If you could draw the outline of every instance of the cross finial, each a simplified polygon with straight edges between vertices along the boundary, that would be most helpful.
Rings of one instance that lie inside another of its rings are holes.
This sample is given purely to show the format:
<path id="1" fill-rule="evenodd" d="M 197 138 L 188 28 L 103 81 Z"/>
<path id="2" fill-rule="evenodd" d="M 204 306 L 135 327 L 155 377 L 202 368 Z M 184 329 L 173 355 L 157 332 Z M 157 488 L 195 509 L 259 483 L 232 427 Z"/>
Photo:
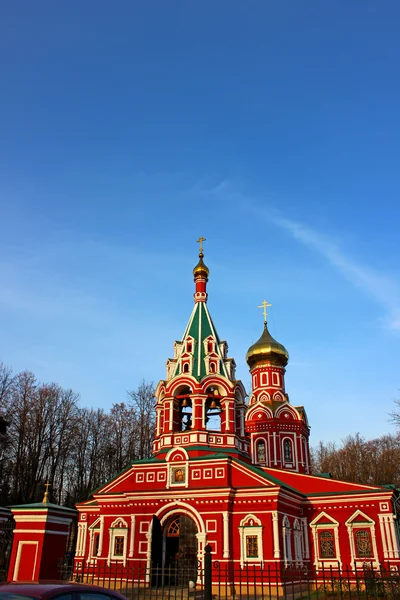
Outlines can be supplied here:
<path id="1" fill-rule="evenodd" d="M 269 303 L 265 300 L 264 300 L 260 306 L 257 307 L 259 308 L 263 308 L 264 324 L 265 326 L 267 322 L 267 307 L 269 307 L 273 305 Z"/>
<path id="2" fill-rule="evenodd" d="M 44 483 L 45 491 L 44 496 L 42 502 L 43 503 L 48 503 L 49 501 L 49 489 L 51 486 L 51 484 L 50 483 L 46 483 L 45 485 Z"/>
<path id="3" fill-rule="evenodd" d="M 197 241 L 200 245 L 199 251 L 199 255 L 201 255 L 203 252 L 203 242 L 207 239 L 201 236 L 200 236 L 198 240 Z"/>

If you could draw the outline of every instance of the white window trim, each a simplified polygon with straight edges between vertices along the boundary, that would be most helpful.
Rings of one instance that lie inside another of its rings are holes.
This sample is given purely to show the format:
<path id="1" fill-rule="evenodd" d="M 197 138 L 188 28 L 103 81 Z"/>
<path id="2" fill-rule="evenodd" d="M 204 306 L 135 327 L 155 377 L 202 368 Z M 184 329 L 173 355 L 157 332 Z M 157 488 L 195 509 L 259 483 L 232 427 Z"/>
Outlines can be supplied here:
<path id="1" fill-rule="evenodd" d="M 122 562 L 125 567 L 126 563 L 128 542 L 128 526 L 126 522 L 121 518 L 117 518 L 111 525 L 109 529 L 109 551 L 107 563 L 109 567 L 111 561 L 117 561 Z M 115 555 L 114 553 L 115 537 L 124 537 L 123 555 Z M 122 523 L 122 528 L 117 526 Z"/>
<path id="2" fill-rule="evenodd" d="M 376 539 L 375 522 L 363 512 L 358 509 L 345 523 L 348 531 L 351 555 L 351 560 L 353 571 L 358 568 L 362 568 L 366 562 L 373 566 L 375 569 L 379 568 L 379 563 Z M 357 557 L 356 553 L 355 536 L 355 532 L 361 529 L 369 529 L 373 556 L 371 557 Z M 354 521 L 357 517 L 361 517 L 366 520 L 364 522 Z"/>
<path id="3" fill-rule="evenodd" d="M 263 556 L 262 533 L 263 527 L 260 520 L 252 514 L 248 514 L 240 523 L 239 529 L 240 543 L 240 564 L 242 569 L 245 564 L 258 564 L 263 563 Z M 250 535 L 253 536 L 257 536 L 258 557 L 252 557 L 248 558 L 246 554 L 246 537 Z M 252 519 L 255 525 L 244 525 Z"/>
<path id="4" fill-rule="evenodd" d="M 342 564 L 340 552 L 339 535 L 338 529 L 339 527 L 339 522 L 326 513 L 322 511 L 315 520 L 310 523 L 310 527 L 312 531 L 314 546 L 314 565 L 317 571 L 323 568 L 333 567 L 338 568 L 336 567 L 342 568 Z M 320 555 L 320 549 L 318 532 L 323 531 L 324 530 L 333 530 L 336 559 L 328 558 L 322 558 Z M 323 518 L 329 519 L 329 523 L 318 523 Z"/>
<path id="5" fill-rule="evenodd" d="M 284 562 L 285 566 L 289 566 L 291 564 L 292 560 L 291 537 L 291 531 L 290 522 L 287 516 L 285 515 L 282 522 L 283 546 Z"/>
<path id="6" fill-rule="evenodd" d="M 281 441 L 281 463 L 284 467 L 291 468 L 296 471 L 298 471 L 298 465 L 296 447 L 296 439 L 295 435 L 293 436 L 285 434 Z M 287 439 L 290 442 L 292 447 L 292 460 L 293 461 L 289 462 L 285 460 L 284 444 Z"/>
<path id="7" fill-rule="evenodd" d="M 92 564 L 97 562 L 97 557 L 100 556 L 101 550 L 100 544 L 101 540 L 101 520 L 99 517 L 89 528 L 89 551 L 87 563 L 92 563 Z M 94 549 L 94 540 L 97 533 L 99 536 L 99 543 L 98 551 L 95 555 L 93 551 Z"/>

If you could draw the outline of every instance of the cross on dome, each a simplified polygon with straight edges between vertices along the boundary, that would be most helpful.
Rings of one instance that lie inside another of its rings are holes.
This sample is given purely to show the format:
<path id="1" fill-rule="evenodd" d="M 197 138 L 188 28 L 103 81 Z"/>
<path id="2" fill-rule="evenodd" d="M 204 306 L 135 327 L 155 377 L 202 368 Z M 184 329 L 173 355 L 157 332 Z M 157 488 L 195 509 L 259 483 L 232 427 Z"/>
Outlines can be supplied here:
<path id="1" fill-rule="evenodd" d="M 269 303 L 265 300 L 264 300 L 260 306 L 257 307 L 259 308 L 263 308 L 264 324 L 268 323 L 267 322 L 267 315 L 268 317 L 267 311 L 267 307 L 269 307 L 273 305 Z"/>
<path id="2" fill-rule="evenodd" d="M 203 252 L 203 242 L 207 239 L 201 236 L 200 236 L 198 240 L 197 239 L 197 243 L 201 244 L 200 245 L 199 250 L 199 256 L 201 256 Z"/>

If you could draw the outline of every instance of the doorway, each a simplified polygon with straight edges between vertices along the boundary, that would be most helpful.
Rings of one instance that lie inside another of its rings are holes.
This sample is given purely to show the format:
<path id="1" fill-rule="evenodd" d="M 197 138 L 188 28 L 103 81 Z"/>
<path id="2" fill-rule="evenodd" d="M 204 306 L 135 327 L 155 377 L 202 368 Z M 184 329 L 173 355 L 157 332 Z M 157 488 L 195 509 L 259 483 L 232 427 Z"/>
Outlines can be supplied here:
<path id="1" fill-rule="evenodd" d="M 162 529 L 159 521 L 155 516 L 153 520 L 152 551 L 152 565 L 157 571 L 156 576 L 152 578 L 155 585 L 161 583 L 160 575 L 164 584 L 177 585 L 186 585 L 190 581 L 195 582 L 197 577 L 197 560 L 198 544 L 196 535 L 198 531 L 194 520 L 183 514 L 176 514 L 168 520 Z"/>

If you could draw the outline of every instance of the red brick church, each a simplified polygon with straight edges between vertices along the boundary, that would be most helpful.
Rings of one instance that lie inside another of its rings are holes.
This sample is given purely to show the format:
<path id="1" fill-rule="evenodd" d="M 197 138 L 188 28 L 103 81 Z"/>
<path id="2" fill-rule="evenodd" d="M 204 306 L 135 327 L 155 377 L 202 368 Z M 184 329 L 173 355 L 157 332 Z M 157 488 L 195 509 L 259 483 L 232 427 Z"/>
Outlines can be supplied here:
<path id="1" fill-rule="evenodd" d="M 207 286 L 209 270 L 203 261 L 201 241 L 199 260 L 193 271 L 195 284 L 194 307 L 182 338 L 174 344 L 173 357 L 166 362 L 166 379 L 159 382 L 156 391 L 156 428 L 152 458 L 135 462 L 96 491 L 88 501 L 78 505 L 79 519 L 75 566 L 97 566 L 105 570 L 118 566 L 122 568 L 180 565 L 195 569 L 203 564 L 205 545 L 211 545 L 213 559 L 221 565 L 264 569 L 271 565 L 281 570 L 304 567 L 317 573 L 324 568 L 350 566 L 354 571 L 367 562 L 372 568 L 383 562 L 395 569 L 399 564 L 399 545 L 394 489 L 349 483 L 310 473 L 309 426 L 304 407 L 291 405 L 285 389 L 285 371 L 289 357 L 286 348 L 272 337 L 268 330 L 264 303 L 264 328 L 258 341 L 249 347 L 246 358 L 251 373 L 252 389 L 248 404 L 243 384 L 235 377 L 235 360 L 228 357 L 228 344 L 220 339 L 207 306 Z"/>

